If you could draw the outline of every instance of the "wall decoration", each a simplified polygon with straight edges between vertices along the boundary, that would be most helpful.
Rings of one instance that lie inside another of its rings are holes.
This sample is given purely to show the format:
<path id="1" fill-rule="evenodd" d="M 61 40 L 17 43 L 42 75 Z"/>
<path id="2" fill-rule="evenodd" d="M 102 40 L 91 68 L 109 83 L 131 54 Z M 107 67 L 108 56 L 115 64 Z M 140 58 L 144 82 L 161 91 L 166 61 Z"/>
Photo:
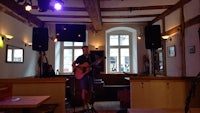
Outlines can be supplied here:
<path id="1" fill-rule="evenodd" d="M 195 46 L 189 46 L 189 53 L 191 54 L 195 53 Z"/>
<path id="2" fill-rule="evenodd" d="M 171 45 L 173 46 L 169 46 L 168 49 L 168 56 L 171 57 L 175 57 L 176 55 L 176 50 L 175 45 Z"/>

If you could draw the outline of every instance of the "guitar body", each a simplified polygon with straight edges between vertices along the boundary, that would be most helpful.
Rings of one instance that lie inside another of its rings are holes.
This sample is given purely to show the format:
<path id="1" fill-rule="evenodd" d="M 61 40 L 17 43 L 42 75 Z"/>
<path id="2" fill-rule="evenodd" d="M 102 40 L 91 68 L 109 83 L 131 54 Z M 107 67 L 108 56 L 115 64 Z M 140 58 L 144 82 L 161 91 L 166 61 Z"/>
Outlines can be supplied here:
<path id="1" fill-rule="evenodd" d="M 74 71 L 74 74 L 76 79 L 80 79 L 86 74 L 90 72 L 91 68 L 91 66 L 98 65 L 101 61 L 102 63 L 103 59 L 107 58 L 106 57 L 102 57 L 98 59 L 94 62 L 90 64 L 88 62 L 84 62 L 84 63 L 77 66 L 76 67 Z"/>
<path id="2" fill-rule="evenodd" d="M 86 63 L 81 64 L 76 67 L 74 72 L 76 79 L 80 79 L 86 74 L 90 72 L 90 66 L 88 62 L 84 62 Z"/>

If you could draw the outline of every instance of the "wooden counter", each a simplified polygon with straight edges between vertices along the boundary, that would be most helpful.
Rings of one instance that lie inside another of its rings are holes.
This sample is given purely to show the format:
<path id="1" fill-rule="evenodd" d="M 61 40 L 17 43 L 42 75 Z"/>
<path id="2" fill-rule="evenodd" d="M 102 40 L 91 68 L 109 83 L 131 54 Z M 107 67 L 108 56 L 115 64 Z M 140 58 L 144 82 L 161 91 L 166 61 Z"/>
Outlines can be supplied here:
<path id="1" fill-rule="evenodd" d="M 177 108 L 175 109 L 183 108 L 185 107 L 186 99 L 188 95 L 191 85 L 191 81 L 195 78 L 189 77 L 166 77 L 144 76 L 139 76 L 135 77 L 131 77 L 130 80 L 130 88 L 131 98 L 130 96 L 131 102 L 131 108 Z M 200 90 L 199 86 L 198 86 L 196 94 L 195 98 L 194 96 L 191 102 L 191 106 L 198 107 L 200 106 L 199 99 L 200 101 Z"/>

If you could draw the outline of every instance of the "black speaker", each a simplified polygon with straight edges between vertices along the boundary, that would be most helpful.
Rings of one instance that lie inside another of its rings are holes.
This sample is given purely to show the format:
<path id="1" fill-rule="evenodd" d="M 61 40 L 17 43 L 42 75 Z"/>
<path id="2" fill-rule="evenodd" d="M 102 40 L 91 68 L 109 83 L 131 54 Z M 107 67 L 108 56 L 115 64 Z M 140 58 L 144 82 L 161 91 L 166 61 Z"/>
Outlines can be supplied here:
<path id="1" fill-rule="evenodd" d="M 33 28 L 32 37 L 32 49 L 38 51 L 47 51 L 48 49 L 48 42 L 49 38 L 48 33 L 48 29 L 46 28 Z"/>
<path id="2" fill-rule="evenodd" d="M 146 49 L 156 49 L 161 47 L 161 34 L 160 25 L 149 25 L 145 27 L 145 45 Z"/>

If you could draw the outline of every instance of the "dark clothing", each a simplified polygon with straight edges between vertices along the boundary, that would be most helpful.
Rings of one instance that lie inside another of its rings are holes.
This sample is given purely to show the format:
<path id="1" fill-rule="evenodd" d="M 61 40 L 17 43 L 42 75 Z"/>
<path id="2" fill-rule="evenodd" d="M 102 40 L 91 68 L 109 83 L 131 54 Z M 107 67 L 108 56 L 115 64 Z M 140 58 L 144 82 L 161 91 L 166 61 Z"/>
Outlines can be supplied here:
<path id="1" fill-rule="evenodd" d="M 84 55 L 79 56 L 75 61 L 77 64 L 83 64 L 84 62 L 88 62 L 90 64 L 96 60 L 93 58 L 92 59 L 93 55 L 91 53 L 90 55 L 89 53 L 88 58 Z"/>
<path id="2" fill-rule="evenodd" d="M 42 64 L 43 68 L 42 66 L 43 72 L 43 77 L 47 77 L 48 75 L 48 65 L 50 64 L 46 63 L 44 63 Z"/>
<path id="3" fill-rule="evenodd" d="M 91 71 L 85 75 L 84 76 L 84 77 L 80 79 L 80 85 L 81 89 L 92 89 L 93 81 L 92 71 Z M 95 60 L 92 54 L 89 54 L 89 55 L 88 59 L 86 56 L 82 55 L 78 57 L 75 61 L 75 63 L 79 64 L 79 65 L 84 63 L 87 62 L 91 65 Z"/>
<path id="4" fill-rule="evenodd" d="M 50 77 L 54 77 L 55 76 L 55 72 L 52 68 L 51 66 L 49 69 L 48 76 Z"/>

